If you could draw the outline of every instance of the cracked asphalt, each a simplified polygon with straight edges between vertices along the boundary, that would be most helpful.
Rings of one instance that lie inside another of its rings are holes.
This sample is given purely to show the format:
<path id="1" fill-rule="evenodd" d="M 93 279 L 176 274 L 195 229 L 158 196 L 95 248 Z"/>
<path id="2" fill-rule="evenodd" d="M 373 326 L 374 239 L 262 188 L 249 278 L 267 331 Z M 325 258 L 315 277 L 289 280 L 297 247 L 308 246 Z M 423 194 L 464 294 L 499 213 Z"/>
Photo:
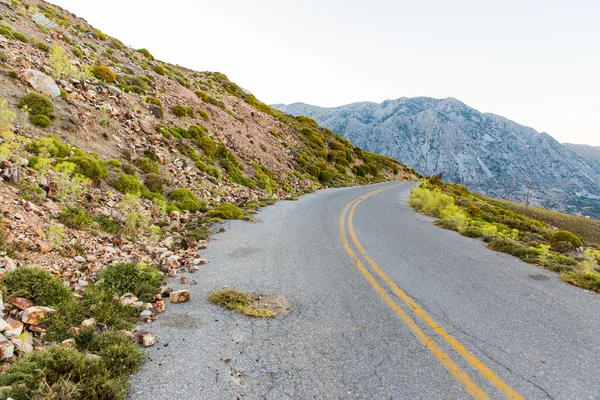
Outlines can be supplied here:
<path id="1" fill-rule="evenodd" d="M 148 350 L 148 360 L 141 371 L 133 377 L 131 399 L 464 399 L 471 397 L 372 288 L 343 248 L 338 222 L 347 203 L 378 188 L 388 188 L 358 204 L 353 220 L 357 237 L 372 260 L 437 323 L 516 392 L 525 399 L 600 399 L 600 297 L 562 282 L 556 274 L 484 248 L 484 243 L 433 226 L 432 219 L 413 212 L 405 202 L 414 183 L 391 182 L 367 187 L 332 189 L 308 195 L 295 202 L 280 202 L 258 212 L 255 223 L 236 221 L 224 223 L 225 233 L 214 234 L 204 255 L 210 262 L 194 274 L 186 274 L 196 285 L 173 283 L 174 289 L 190 289 L 192 301 L 182 304 L 167 304 L 167 311 L 147 327 L 160 342 Z M 211 290 L 228 286 L 249 292 L 285 295 L 292 306 L 291 315 L 270 320 L 251 319 L 205 302 Z M 412 319 L 491 399 L 507 398 L 386 287 L 386 292 Z"/>

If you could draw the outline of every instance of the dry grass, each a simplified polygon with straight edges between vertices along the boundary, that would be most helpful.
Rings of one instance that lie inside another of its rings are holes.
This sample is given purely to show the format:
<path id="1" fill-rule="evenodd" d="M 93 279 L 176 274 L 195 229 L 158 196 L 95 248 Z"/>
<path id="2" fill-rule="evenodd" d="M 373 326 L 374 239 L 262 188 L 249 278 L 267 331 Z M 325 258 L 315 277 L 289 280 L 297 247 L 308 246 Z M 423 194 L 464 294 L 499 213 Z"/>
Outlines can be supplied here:
<path id="1" fill-rule="evenodd" d="M 569 231 L 575 234 L 584 240 L 587 244 L 592 245 L 600 246 L 600 221 L 571 215 L 559 212 L 536 207 L 526 207 L 521 204 L 500 200 L 497 200 L 498 203 L 514 211 L 543 222 L 560 229 Z"/>
<path id="2" fill-rule="evenodd" d="M 215 290 L 209 295 L 208 300 L 210 303 L 223 306 L 228 309 L 233 310 L 248 316 L 256 318 L 275 318 L 276 313 L 266 308 L 257 308 L 253 306 L 254 301 L 252 297 L 244 292 L 231 288 L 226 288 L 221 290 Z"/>

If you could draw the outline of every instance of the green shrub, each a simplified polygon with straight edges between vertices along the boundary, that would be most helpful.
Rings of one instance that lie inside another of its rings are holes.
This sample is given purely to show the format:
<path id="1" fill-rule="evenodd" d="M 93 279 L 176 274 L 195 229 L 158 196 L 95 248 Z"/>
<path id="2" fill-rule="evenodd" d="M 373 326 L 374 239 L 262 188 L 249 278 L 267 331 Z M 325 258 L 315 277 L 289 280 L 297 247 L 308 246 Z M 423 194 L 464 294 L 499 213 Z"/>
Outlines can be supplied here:
<path id="1" fill-rule="evenodd" d="M 154 58 L 150 52 L 146 49 L 144 48 L 140 48 L 142 49 L 138 49 L 137 52 L 143 54 L 146 58 L 150 60 L 154 60 Z"/>
<path id="2" fill-rule="evenodd" d="M 105 361 L 92 359 L 74 349 L 62 348 L 58 346 L 53 346 L 46 350 L 36 351 L 20 359 L 5 373 L 0 376 L 0 385 L 12 387 L 2 394 L 17 399 L 39 399 L 46 398 L 80 400 L 123 399 L 127 396 L 128 381 L 126 376 L 118 375 L 105 367 L 110 360 Z M 109 346 L 105 352 L 115 354 L 116 358 L 125 356 L 122 352 Z M 134 350 L 129 346 L 132 355 Z M 141 357 L 140 362 L 137 368 L 141 365 Z M 135 353 L 139 354 L 139 350 Z"/>
<path id="3" fill-rule="evenodd" d="M 203 110 L 199 110 L 198 112 L 202 118 L 206 121 L 209 121 L 210 119 L 210 117 L 207 111 Z"/>
<path id="4" fill-rule="evenodd" d="M 191 138 L 197 140 L 199 140 L 209 131 L 204 127 L 196 125 L 192 125 L 188 128 L 188 132 Z"/>
<path id="5" fill-rule="evenodd" d="M 534 248 L 524 245 L 517 241 L 509 238 L 500 237 L 494 239 L 488 244 L 488 248 L 493 250 L 510 254 L 524 260 L 528 259 L 532 259 L 536 257 L 538 253 Z"/>
<path id="6" fill-rule="evenodd" d="M 50 135 L 45 137 L 39 138 L 33 140 L 27 144 L 26 149 L 32 153 L 39 156 L 46 155 L 50 157 L 59 158 L 63 158 L 69 155 L 71 150 L 71 146 L 61 141 L 58 137 Z"/>
<path id="7" fill-rule="evenodd" d="M 320 170 L 319 173 L 318 178 L 320 182 L 325 183 L 325 184 L 330 182 L 331 181 L 333 176 L 331 172 L 326 170 Z"/>
<path id="8" fill-rule="evenodd" d="M 28 43 L 29 41 L 29 39 L 24 35 L 18 32 L 13 32 L 13 34 L 14 38 L 24 43 Z"/>
<path id="9" fill-rule="evenodd" d="M 160 169 L 158 163 L 146 157 L 141 157 L 135 161 L 136 166 L 145 173 L 150 174 L 160 174 Z"/>
<path id="10" fill-rule="evenodd" d="M 153 66 L 153 71 L 158 74 L 162 76 L 163 76 L 167 73 L 166 72 L 165 68 L 160 65 L 157 65 Z"/>
<path id="11" fill-rule="evenodd" d="M 163 189 L 164 184 L 166 183 L 165 180 L 160 175 L 151 173 L 146 176 L 144 181 L 144 185 L 151 191 L 149 192 L 161 193 Z"/>
<path id="12" fill-rule="evenodd" d="M 190 190 L 183 188 L 179 188 L 172 191 L 169 196 L 175 205 L 181 210 L 187 210 L 193 212 L 201 211 L 206 209 L 206 204 L 196 197 Z"/>
<path id="13" fill-rule="evenodd" d="M 214 217 L 224 219 L 243 219 L 244 215 L 243 211 L 239 208 L 232 204 L 228 203 L 225 203 L 218 206 L 207 212 L 206 217 Z"/>
<path id="14" fill-rule="evenodd" d="M 4 293 L 9 297 L 22 297 L 31 300 L 37 305 L 51 307 L 56 306 L 74 297 L 71 290 L 65 286 L 60 278 L 53 277 L 50 273 L 40 268 L 34 267 L 22 267 L 8 273 L 2 284 Z"/>
<path id="15" fill-rule="evenodd" d="M 98 79 L 104 81 L 108 83 L 112 83 L 116 81 L 116 75 L 109 67 L 101 65 L 100 66 L 96 66 L 92 68 L 92 74 Z"/>
<path id="16" fill-rule="evenodd" d="M 557 251 L 562 253 L 581 246 L 582 244 L 581 239 L 569 231 L 563 230 L 555 232 L 550 236 L 549 241 L 551 245 L 553 250 Z"/>
<path id="17" fill-rule="evenodd" d="M 171 108 L 171 110 L 176 116 L 180 118 L 184 118 L 188 116 L 193 118 L 195 115 L 193 110 L 191 107 L 180 105 L 176 105 Z"/>
<path id="18" fill-rule="evenodd" d="M 147 103 L 155 105 L 161 108 L 163 107 L 162 103 L 158 98 L 150 96 L 147 96 L 145 100 Z"/>
<path id="19" fill-rule="evenodd" d="M 92 180 L 103 179 L 107 176 L 108 169 L 106 163 L 99 159 L 86 155 L 84 156 L 75 156 L 68 159 L 68 162 L 74 163 L 77 167 L 76 166 L 75 172 L 88 178 Z"/>
<path id="20" fill-rule="evenodd" d="M 480 228 L 473 226 L 468 226 L 464 228 L 459 232 L 464 236 L 474 238 L 479 238 L 484 237 L 484 233 Z"/>
<path id="21" fill-rule="evenodd" d="M 17 104 L 18 108 L 26 108 L 30 115 L 43 115 L 49 118 L 54 118 L 54 105 L 51 100 L 47 97 L 36 92 L 32 92 L 22 96 Z"/>
<path id="22" fill-rule="evenodd" d="M 561 278 L 565 281 L 576 286 L 598 293 L 600 293 L 600 274 L 594 271 L 590 270 L 579 271 L 579 270 L 561 273 Z"/>
<path id="23" fill-rule="evenodd" d="M 141 195 L 143 186 L 135 175 L 121 174 L 118 178 L 109 182 L 110 185 L 122 193 L 125 194 Z"/>
<path id="24" fill-rule="evenodd" d="M 117 263 L 106 267 L 99 275 L 100 281 L 99 288 L 119 297 L 127 293 L 132 293 L 143 302 L 150 302 L 155 294 L 157 294 L 162 283 L 163 277 L 162 273 L 153 267 L 134 263 Z"/>
<path id="25" fill-rule="evenodd" d="M 202 149 L 206 156 L 211 157 L 212 157 L 216 154 L 217 150 L 217 145 L 213 138 L 212 138 L 208 136 L 205 136 L 200 139 L 200 148 Z"/>
<path id="26" fill-rule="evenodd" d="M 34 125 L 38 126 L 42 128 L 46 128 L 50 126 L 52 122 L 50 118 L 49 118 L 45 115 L 37 114 L 39 115 L 31 115 L 30 118 L 30 122 Z"/>
<path id="27" fill-rule="evenodd" d="M 61 223 L 68 227 L 72 229 L 82 230 L 86 230 L 90 228 L 94 221 L 91 215 L 86 210 L 77 207 L 67 206 L 62 211 L 58 218 Z"/>

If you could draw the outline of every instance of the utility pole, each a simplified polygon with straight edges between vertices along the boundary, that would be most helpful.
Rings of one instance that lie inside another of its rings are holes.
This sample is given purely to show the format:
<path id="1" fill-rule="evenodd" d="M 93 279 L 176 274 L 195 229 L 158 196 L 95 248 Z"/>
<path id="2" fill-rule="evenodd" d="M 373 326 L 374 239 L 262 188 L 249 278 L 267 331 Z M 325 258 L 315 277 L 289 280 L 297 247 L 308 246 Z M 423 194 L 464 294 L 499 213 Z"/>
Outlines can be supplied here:
<path id="1" fill-rule="evenodd" d="M 429 167 L 428 157 L 429 149 L 430 131 L 429 127 L 427 128 L 426 137 L 426 150 L 425 148 L 426 154 L 425 153 L 426 159 L 426 167 L 427 175 L 429 176 L 431 175 Z"/>

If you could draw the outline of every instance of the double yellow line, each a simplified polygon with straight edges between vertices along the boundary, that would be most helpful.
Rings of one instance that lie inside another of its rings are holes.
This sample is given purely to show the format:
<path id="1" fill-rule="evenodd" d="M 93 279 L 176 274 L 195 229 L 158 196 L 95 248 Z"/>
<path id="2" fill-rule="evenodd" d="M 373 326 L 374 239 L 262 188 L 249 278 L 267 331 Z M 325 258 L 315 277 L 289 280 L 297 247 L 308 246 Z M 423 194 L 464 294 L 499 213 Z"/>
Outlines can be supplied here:
<path id="1" fill-rule="evenodd" d="M 428 326 L 438 335 L 460 356 L 504 395 L 508 399 L 523 399 L 520 395 L 503 381 L 481 361 L 465 348 L 461 343 L 438 324 L 418 305 L 367 255 L 354 230 L 353 219 L 356 208 L 363 201 L 385 190 L 399 186 L 395 185 L 373 191 L 355 199 L 345 207 L 339 221 L 339 226 L 341 238 L 344 248 L 363 276 L 382 299 L 402 320 L 410 329 L 415 336 L 432 354 L 463 388 L 468 393 L 475 399 L 490 399 L 487 393 L 457 364 L 453 360 L 415 321 L 399 304 L 407 308 L 419 319 Z M 376 275 L 385 283 L 385 287 L 379 284 L 372 273 L 361 260 L 365 261 Z M 355 253 L 348 239 L 349 235 L 359 255 Z M 393 298 L 388 291 L 394 294 L 398 299 Z M 346 233 L 346 218 L 348 233 Z"/>

